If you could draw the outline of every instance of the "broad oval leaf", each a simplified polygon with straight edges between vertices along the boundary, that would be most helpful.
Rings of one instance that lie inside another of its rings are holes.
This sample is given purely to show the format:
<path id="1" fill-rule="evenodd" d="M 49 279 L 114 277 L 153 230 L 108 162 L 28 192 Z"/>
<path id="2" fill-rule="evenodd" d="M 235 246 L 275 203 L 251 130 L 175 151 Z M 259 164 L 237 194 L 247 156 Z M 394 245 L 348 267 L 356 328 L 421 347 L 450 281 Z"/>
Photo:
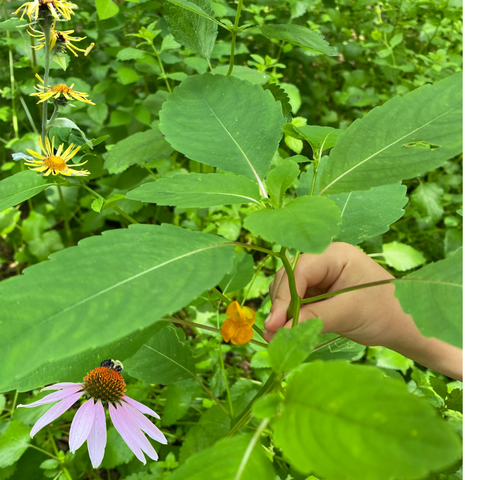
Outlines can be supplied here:
<path id="1" fill-rule="evenodd" d="M 185 335 L 183 330 L 177 328 L 172 325 L 168 325 L 168 327 L 163 329 L 142 346 L 135 354 L 135 355 L 124 363 L 124 368 L 129 374 L 150 384 L 157 383 L 165 385 L 189 378 L 195 377 L 195 366 L 192 349 L 189 344 L 185 342 Z"/>
<path id="2" fill-rule="evenodd" d="M 257 182 L 264 192 L 262 180 L 269 167 L 282 135 L 282 129 L 284 121 L 280 103 L 275 101 L 271 93 L 260 86 L 229 76 L 205 74 L 192 76 L 183 81 L 172 93 L 160 112 L 161 128 L 167 140 L 174 148 L 193 160 L 213 166 L 222 170 L 244 175 Z"/>
<path id="3" fill-rule="evenodd" d="M 383 106 L 372 109 L 364 118 L 355 121 L 340 138 L 332 151 L 321 179 L 320 192 L 334 193 L 368 189 L 374 186 L 389 184 L 420 175 L 443 164 L 462 150 L 462 73 L 457 73 L 432 85 L 425 85 L 401 97 L 397 96 L 388 101 Z"/>
<path id="4" fill-rule="evenodd" d="M 218 26 L 205 16 L 213 18 L 214 14 L 209 0 L 191 0 L 187 2 L 181 2 L 192 8 L 198 9 L 194 12 L 173 2 L 165 2 L 166 18 L 170 32 L 178 42 L 208 60 L 209 60 L 214 46 L 218 31 Z M 198 15 L 201 11 L 204 15 Z"/>
<path id="5" fill-rule="evenodd" d="M 395 295 L 399 300 L 404 311 L 412 316 L 416 324 L 423 334 L 429 337 L 435 337 L 461 348 L 462 344 L 462 298 L 463 293 L 462 280 L 462 262 L 463 250 L 459 249 L 450 257 L 428 265 L 410 274 L 395 282 Z"/>
<path id="6" fill-rule="evenodd" d="M 268 173 L 266 182 L 269 194 L 275 206 L 281 207 L 283 203 L 283 196 L 285 192 L 292 184 L 298 176 L 300 172 L 298 164 L 293 160 L 284 160 Z"/>
<path id="7" fill-rule="evenodd" d="M 323 197 L 317 197 L 303 196 L 295 199 L 281 209 L 271 210 L 258 210 L 247 216 L 244 221 L 244 226 L 254 234 L 259 236 L 266 240 L 307 253 L 322 253 L 330 243 L 332 239 L 338 232 L 341 219 L 341 213 L 338 207 L 331 201 Z"/>
<path id="8" fill-rule="evenodd" d="M 295 372 L 289 383 L 285 400 L 285 408 L 275 426 L 274 437 L 275 443 L 299 471 L 334 480 L 383 480 L 396 478 L 409 479 L 423 478 L 431 471 L 439 470 L 452 464 L 461 456 L 461 442 L 448 423 L 440 419 L 436 411 L 422 399 L 410 394 L 403 383 L 383 376 L 379 369 L 340 362 L 327 362 L 315 361 Z"/>
<path id="9" fill-rule="evenodd" d="M 107 153 L 104 167 L 111 173 L 118 173 L 122 172 L 132 165 L 141 164 L 168 157 L 173 151 L 169 144 L 165 140 L 161 132 L 158 129 L 154 128 L 143 132 L 138 132 L 120 141 Z"/>
<path id="10" fill-rule="evenodd" d="M 258 185 L 245 177 L 238 175 L 213 173 L 215 174 L 203 174 L 192 173 L 184 175 L 179 174 L 169 178 L 161 178 L 151 183 L 146 183 L 128 193 L 127 198 L 140 201 L 156 203 L 158 205 L 167 205 L 185 208 L 194 207 L 198 208 L 251 202 L 260 203 L 260 198 Z"/>
<path id="11" fill-rule="evenodd" d="M 95 0 L 95 4 L 99 20 L 105 20 L 114 16 L 119 12 L 119 7 L 114 1 L 110 0 Z"/>
<path id="12" fill-rule="evenodd" d="M 268 25 L 259 26 L 262 35 L 270 39 L 276 39 L 285 41 L 301 47 L 307 48 L 316 52 L 325 54 L 329 56 L 334 56 L 338 55 L 336 47 L 331 47 L 321 34 L 306 27 L 294 24 L 272 24 Z"/>
<path id="13" fill-rule="evenodd" d="M 44 190 L 48 187 L 56 184 L 53 180 L 45 178 L 36 172 L 28 170 L 16 174 L 6 178 L 0 182 L 0 211 L 6 210 L 8 208 L 16 205 L 36 195 Z"/>
<path id="14" fill-rule="evenodd" d="M 224 244 L 224 239 L 203 233 L 187 231 L 167 224 L 161 226 L 147 225 L 132 225 L 127 229 L 108 231 L 102 235 L 82 240 L 77 247 L 68 248 L 52 255 L 50 260 L 26 269 L 23 275 L 0 282 L 0 322 L 2 329 L 0 348 L 4 359 L 0 373 L 0 391 L 15 384 L 21 378 L 40 367 L 110 343 L 140 328 L 148 327 L 163 315 L 175 312 L 205 290 L 216 285 L 231 268 L 234 254 L 233 246 Z M 29 352 L 27 362 L 24 352 Z"/>
<path id="15" fill-rule="evenodd" d="M 403 208 L 409 200 L 406 196 L 407 187 L 399 183 L 375 187 L 365 190 L 329 195 L 328 198 L 335 202 L 342 211 L 342 220 L 341 231 L 337 236 L 336 240 L 356 245 L 369 238 L 379 235 L 388 231 L 390 225 L 402 217 L 405 212 Z"/>
<path id="16" fill-rule="evenodd" d="M 236 480 L 246 480 L 250 479 L 273 480 L 275 475 L 272 465 L 259 444 L 255 445 L 251 452 L 247 451 L 250 440 L 250 436 L 238 435 L 234 437 L 222 439 L 214 445 L 190 457 L 168 477 L 172 480 Z"/>

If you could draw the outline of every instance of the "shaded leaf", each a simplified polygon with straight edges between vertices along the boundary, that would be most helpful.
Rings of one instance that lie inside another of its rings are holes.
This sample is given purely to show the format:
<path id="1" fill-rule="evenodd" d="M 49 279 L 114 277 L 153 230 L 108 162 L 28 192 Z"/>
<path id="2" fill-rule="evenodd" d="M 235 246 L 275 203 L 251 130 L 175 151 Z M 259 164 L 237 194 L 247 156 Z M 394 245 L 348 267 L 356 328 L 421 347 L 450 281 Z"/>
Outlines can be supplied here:
<path id="1" fill-rule="evenodd" d="M 281 207 L 283 203 L 283 196 L 287 189 L 289 188 L 299 175 L 300 171 L 298 164 L 293 160 L 285 160 L 280 163 L 272 170 L 268 173 L 266 182 L 269 194 L 275 207 Z"/>
<path id="2" fill-rule="evenodd" d="M 223 292 L 226 293 L 237 291 L 244 287 L 252 280 L 254 273 L 254 261 L 252 256 L 243 252 L 235 254 L 233 270 L 226 275 L 221 281 L 219 285 Z"/>

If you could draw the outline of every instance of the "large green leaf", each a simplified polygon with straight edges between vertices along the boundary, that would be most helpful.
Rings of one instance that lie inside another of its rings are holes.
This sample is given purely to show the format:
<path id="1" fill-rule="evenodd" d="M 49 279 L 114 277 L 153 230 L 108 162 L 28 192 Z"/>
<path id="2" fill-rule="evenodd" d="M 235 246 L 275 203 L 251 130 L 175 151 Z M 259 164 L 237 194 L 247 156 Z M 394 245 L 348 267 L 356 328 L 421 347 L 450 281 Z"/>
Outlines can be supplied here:
<path id="1" fill-rule="evenodd" d="M 186 462 L 177 469 L 169 476 L 170 480 L 242 480 L 252 479 L 265 480 L 273 480 L 275 476 L 272 465 L 259 444 L 255 445 L 251 452 L 247 452 L 250 440 L 250 436 L 239 435 L 234 437 L 222 439 L 214 445 L 188 458 Z"/>
<path id="2" fill-rule="evenodd" d="M 164 104 L 160 113 L 161 129 L 166 136 L 167 141 L 176 149 L 192 159 L 218 168 L 222 170 L 244 175 L 257 182 L 264 192 L 262 180 L 267 172 L 282 135 L 283 117 L 280 103 L 275 101 L 271 93 L 260 86 L 231 76 L 205 74 L 192 76 L 183 81 Z"/>
<path id="3" fill-rule="evenodd" d="M 397 96 L 388 101 L 382 106 L 373 109 L 363 118 L 354 122 L 340 138 L 332 151 L 321 179 L 320 189 L 329 193 L 346 192 L 369 189 L 370 187 L 392 183 L 417 176 L 442 165 L 450 158 L 461 152 L 462 148 L 462 73 L 457 73 L 432 85 L 425 85 L 401 97 Z"/>
<path id="4" fill-rule="evenodd" d="M 163 329 L 140 348 L 133 357 L 124 363 L 124 368 L 131 375 L 148 383 L 157 383 L 165 385 L 186 379 L 195 376 L 195 366 L 193 358 L 192 350 L 189 345 L 185 341 L 185 335 L 183 331 L 169 324 L 168 328 Z"/>
<path id="5" fill-rule="evenodd" d="M 283 328 L 277 332 L 269 347 L 268 351 L 272 368 L 279 373 L 285 373 L 293 369 L 299 365 L 308 357 L 318 340 L 323 324 L 320 319 L 313 319 L 303 322 L 291 329 Z"/>
<path id="6" fill-rule="evenodd" d="M 15 463 L 23 454 L 29 446 L 30 440 L 30 436 L 29 434 L 30 428 L 18 421 L 15 420 L 10 422 L 5 430 L 0 435 L 0 468 L 4 468 Z"/>
<path id="7" fill-rule="evenodd" d="M 158 322 L 144 329 L 139 329 L 119 339 L 96 348 L 86 349 L 77 354 L 52 362 L 47 365 L 43 364 L 21 378 L 18 378 L 4 385 L 3 390 L 8 391 L 16 388 L 19 392 L 28 391 L 48 384 L 58 382 L 81 382 L 86 373 L 94 368 L 98 367 L 103 360 L 111 358 L 117 360 L 123 361 L 131 356 L 145 343 L 162 328 L 168 325 L 164 322 Z"/>
<path id="8" fill-rule="evenodd" d="M 187 0 L 166 0 L 171 4 L 178 6 L 187 11 L 195 13 L 201 17 L 208 19 L 213 22 L 215 21 L 214 16 L 207 13 L 207 11 L 196 2 Z"/>
<path id="9" fill-rule="evenodd" d="M 156 203 L 158 205 L 169 205 L 181 207 L 208 207 L 212 206 L 254 202 L 259 203 L 260 198 L 258 185 L 245 177 L 231 174 L 203 174 L 192 173 L 184 175 L 179 174 L 169 178 L 162 178 L 152 183 L 146 183 L 128 193 L 127 198 L 140 201 Z"/>
<path id="10" fill-rule="evenodd" d="M 122 172 L 132 165 L 141 164 L 168 157 L 172 153 L 172 149 L 163 137 L 162 133 L 158 129 L 154 128 L 143 132 L 138 132 L 120 141 L 106 154 L 105 167 L 111 173 L 118 173 Z"/>
<path id="11" fill-rule="evenodd" d="M 341 213 L 338 207 L 331 201 L 323 197 L 314 197 L 304 196 L 295 199 L 281 209 L 273 210 L 261 210 L 255 211 L 246 217 L 243 225 L 254 234 L 259 236 L 268 241 L 277 243 L 283 246 L 293 248 L 308 253 L 321 253 L 331 243 L 332 237 L 338 233 L 341 220 Z"/>
<path id="12" fill-rule="evenodd" d="M 404 480 L 422 478 L 432 471 L 448 467 L 461 456 L 461 442 L 448 423 L 439 418 L 437 412 L 422 399 L 409 394 L 404 383 L 383 376 L 377 368 L 354 365 L 342 362 L 326 362 L 316 361 L 305 366 L 293 375 L 289 383 L 285 400 L 285 408 L 275 426 L 274 437 L 276 445 L 282 449 L 285 456 L 299 471 L 334 480 L 382 480 L 400 478 Z"/>
<path id="13" fill-rule="evenodd" d="M 0 211 L 16 205 L 36 195 L 55 183 L 52 179 L 45 178 L 36 172 L 28 170 L 18 173 L 0 181 Z"/>
<path id="14" fill-rule="evenodd" d="M 379 235 L 388 231 L 390 225 L 403 216 L 405 206 L 408 200 L 406 196 L 407 188 L 399 182 L 395 184 L 381 186 L 370 189 L 330 195 L 328 198 L 334 201 L 342 211 L 342 221 L 341 230 L 337 237 L 337 241 L 342 241 L 356 245 L 369 238 Z"/>
<path id="15" fill-rule="evenodd" d="M 218 31 L 218 25 L 204 16 L 200 16 L 199 12 L 195 12 L 186 9 L 173 3 L 165 2 L 166 18 L 170 32 L 178 42 L 208 60 L 209 60 L 214 46 Z M 213 18 L 215 16 L 210 4 L 209 0 L 190 0 L 188 3 L 190 7 L 196 6 L 199 10 L 208 16 Z"/>
<path id="16" fill-rule="evenodd" d="M 276 39 L 285 41 L 308 49 L 316 52 L 325 54 L 329 56 L 334 56 L 338 55 L 336 47 L 331 47 L 321 34 L 304 26 L 293 24 L 271 24 L 269 25 L 258 26 L 262 34 L 269 39 Z"/>
<path id="17" fill-rule="evenodd" d="M 109 344 L 140 328 L 148 327 L 163 315 L 175 312 L 205 290 L 216 285 L 231 268 L 234 251 L 231 245 L 221 245 L 224 239 L 203 233 L 187 231 L 167 224 L 161 226 L 147 225 L 133 225 L 126 229 L 107 231 L 102 235 L 82 240 L 77 247 L 68 248 L 52 255 L 49 260 L 26 269 L 23 275 L 0 282 L 0 322 L 2 329 L 0 348 L 4 358 L 0 372 L 0 392 L 42 366 Z"/>
<path id="18" fill-rule="evenodd" d="M 451 256 L 443 260 L 428 265 L 404 277 L 399 281 L 395 282 L 395 294 L 400 301 L 403 310 L 412 316 L 415 322 L 424 335 L 437 338 L 461 348 L 462 342 L 462 249 L 460 249 Z"/>

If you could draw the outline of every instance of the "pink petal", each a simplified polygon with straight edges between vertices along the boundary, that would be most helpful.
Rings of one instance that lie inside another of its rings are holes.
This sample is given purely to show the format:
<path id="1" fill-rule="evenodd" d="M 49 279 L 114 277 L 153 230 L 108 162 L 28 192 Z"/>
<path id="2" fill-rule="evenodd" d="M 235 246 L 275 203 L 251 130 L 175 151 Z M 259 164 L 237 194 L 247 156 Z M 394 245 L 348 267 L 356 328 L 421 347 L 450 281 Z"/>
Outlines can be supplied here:
<path id="1" fill-rule="evenodd" d="M 91 431 L 95 416 L 95 407 L 93 398 L 91 398 L 79 408 L 73 419 L 70 431 L 69 440 L 69 446 L 72 453 L 74 453 L 85 442 Z"/>
<path id="2" fill-rule="evenodd" d="M 50 423 L 61 415 L 73 405 L 83 394 L 83 392 L 79 392 L 77 393 L 73 393 L 69 396 L 65 398 L 48 410 L 35 424 L 32 429 L 30 433 L 31 438 L 42 428 Z"/>
<path id="3" fill-rule="evenodd" d="M 135 434 L 134 430 L 128 420 L 128 417 L 124 416 L 123 411 L 118 406 L 118 410 L 113 404 L 109 404 L 109 408 L 110 416 L 115 427 L 122 437 L 126 443 L 140 461 L 145 464 L 146 462 L 145 458 L 141 449 L 138 443 L 137 437 Z"/>
<path id="4" fill-rule="evenodd" d="M 144 416 L 137 410 L 130 405 L 126 403 L 122 403 L 123 408 L 127 410 L 130 415 L 137 426 L 153 439 L 163 444 L 168 444 L 167 440 L 164 434 L 148 419 Z"/>
<path id="5" fill-rule="evenodd" d="M 128 403 L 142 413 L 151 415 L 159 419 L 160 419 L 159 415 L 151 409 L 150 408 L 135 400 L 127 396 L 123 396 L 122 400 L 123 400 Z"/>
<path id="6" fill-rule="evenodd" d="M 98 468 L 102 461 L 103 460 L 105 448 L 107 440 L 107 435 L 105 415 L 104 409 L 101 401 L 97 401 L 95 404 L 94 411 L 95 416 L 93 426 L 87 440 L 88 449 L 93 468 Z"/>
<path id="7" fill-rule="evenodd" d="M 62 383 L 59 383 L 45 387 L 40 391 L 49 390 L 56 390 L 68 388 L 76 386 L 80 386 L 83 387 L 83 384 L 79 383 L 66 382 Z"/>
<path id="8" fill-rule="evenodd" d="M 38 406 L 54 402 L 61 400 L 82 389 L 82 385 L 79 386 L 67 388 L 63 390 L 50 394 L 39 400 L 30 404 L 24 405 L 18 405 L 18 407 L 24 407 L 29 408 Z"/>

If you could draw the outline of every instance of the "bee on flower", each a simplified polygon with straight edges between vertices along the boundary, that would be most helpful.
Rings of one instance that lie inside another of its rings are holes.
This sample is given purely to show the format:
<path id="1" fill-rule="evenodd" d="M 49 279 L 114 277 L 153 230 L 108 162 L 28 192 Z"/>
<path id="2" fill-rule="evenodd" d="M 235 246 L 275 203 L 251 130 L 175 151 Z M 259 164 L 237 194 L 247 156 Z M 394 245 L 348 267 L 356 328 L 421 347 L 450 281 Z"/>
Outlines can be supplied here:
<path id="1" fill-rule="evenodd" d="M 65 84 L 59 84 L 46 88 L 44 85 L 39 87 L 37 86 L 35 87 L 39 92 L 30 94 L 30 96 L 37 96 L 41 99 L 36 103 L 42 103 L 52 98 L 62 104 L 66 103 L 66 100 L 70 100 L 74 99 L 91 105 L 96 105 L 86 98 L 89 94 L 75 91 L 73 89 L 74 83 L 69 87 Z M 43 79 L 36 73 L 36 77 L 43 85 L 44 83 Z"/>
<path id="2" fill-rule="evenodd" d="M 232 344 L 241 345 L 248 343 L 253 337 L 253 331 L 252 327 L 255 323 L 255 312 L 250 308 L 245 306 L 241 306 L 237 301 L 233 301 L 228 307 L 226 311 L 227 317 L 221 328 L 222 336 L 225 342 L 231 341 Z"/>
<path id="3" fill-rule="evenodd" d="M 52 138 L 52 143 L 46 136 L 44 145 L 41 138 L 38 139 L 43 155 L 29 149 L 26 150 L 35 158 L 30 157 L 27 159 L 24 155 L 25 163 L 29 169 L 40 172 L 45 176 L 61 174 L 67 176 L 86 176 L 91 173 L 86 170 L 75 170 L 70 167 L 77 167 L 85 164 L 86 162 L 73 165 L 67 165 L 67 162 L 80 150 L 80 146 L 74 149 L 73 142 L 64 152 L 62 143 L 56 152 L 54 150 L 55 137 Z"/>
<path id="4" fill-rule="evenodd" d="M 60 383 L 46 387 L 42 390 L 60 390 L 30 404 L 17 406 L 29 408 L 54 402 L 58 402 L 37 421 L 30 432 L 32 438 L 40 430 L 60 416 L 82 397 L 86 397 L 87 401 L 80 406 L 73 419 L 69 437 L 69 447 L 72 453 L 79 449 L 86 440 L 90 458 L 94 468 L 98 468 L 103 459 L 107 439 L 106 422 L 104 407 L 108 409 L 113 424 L 128 446 L 142 463 L 146 463 L 145 454 L 153 460 L 158 460 L 158 454 L 145 436 L 145 433 L 151 438 L 163 444 L 168 444 L 165 436 L 144 414 L 150 415 L 156 418 L 161 418 L 153 410 L 139 402 L 125 395 L 126 385 L 121 373 L 123 367 L 120 361 L 108 359 L 103 361 L 100 366 L 90 371 L 83 379 L 83 383 Z"/>
<path id="5" fill-rule="evenodd" d="M 84 40 L 86 37 L 72 37 L 70 34 L 74 33 L 74 30 L 60 31 L 55 29 L 55 22 L 50 35 L 50 40 L 49 51 L 53 50 L 56 45 L 61 52 L 65 52 L 67 48 L 78 58 L 76 51 L 83 52 L 86 57 L 93 48 L 94 44 L 93 42 L 85 49 L 79 48 L 72 43 Z M 36 50 L 42 49 L 45 45 L 45 34 L 37 30 L 33 29 L 31 30 L 36 33 L 28 32 L 30 36 L 38 39 L 39 44 L 32 47 Z"/>
<path id="6" fill-rule="evenodd" d="M 15 11 L 14 15 L 18 14 L 19 11 L 23 9 L 21 18 L 22 20 L 26 12 L 31 21 L 36 21 L 39 16 L 44 18 L 46 15 L 50 14 L 54 19 L 59 19 L 59 12 L 65 19 L 70 20 L 72 15 L 74 15 L 72 8 L 76 6 L 76 5 L 63 0 L 35 0 L 32 2 L 26 2 Z"/>

